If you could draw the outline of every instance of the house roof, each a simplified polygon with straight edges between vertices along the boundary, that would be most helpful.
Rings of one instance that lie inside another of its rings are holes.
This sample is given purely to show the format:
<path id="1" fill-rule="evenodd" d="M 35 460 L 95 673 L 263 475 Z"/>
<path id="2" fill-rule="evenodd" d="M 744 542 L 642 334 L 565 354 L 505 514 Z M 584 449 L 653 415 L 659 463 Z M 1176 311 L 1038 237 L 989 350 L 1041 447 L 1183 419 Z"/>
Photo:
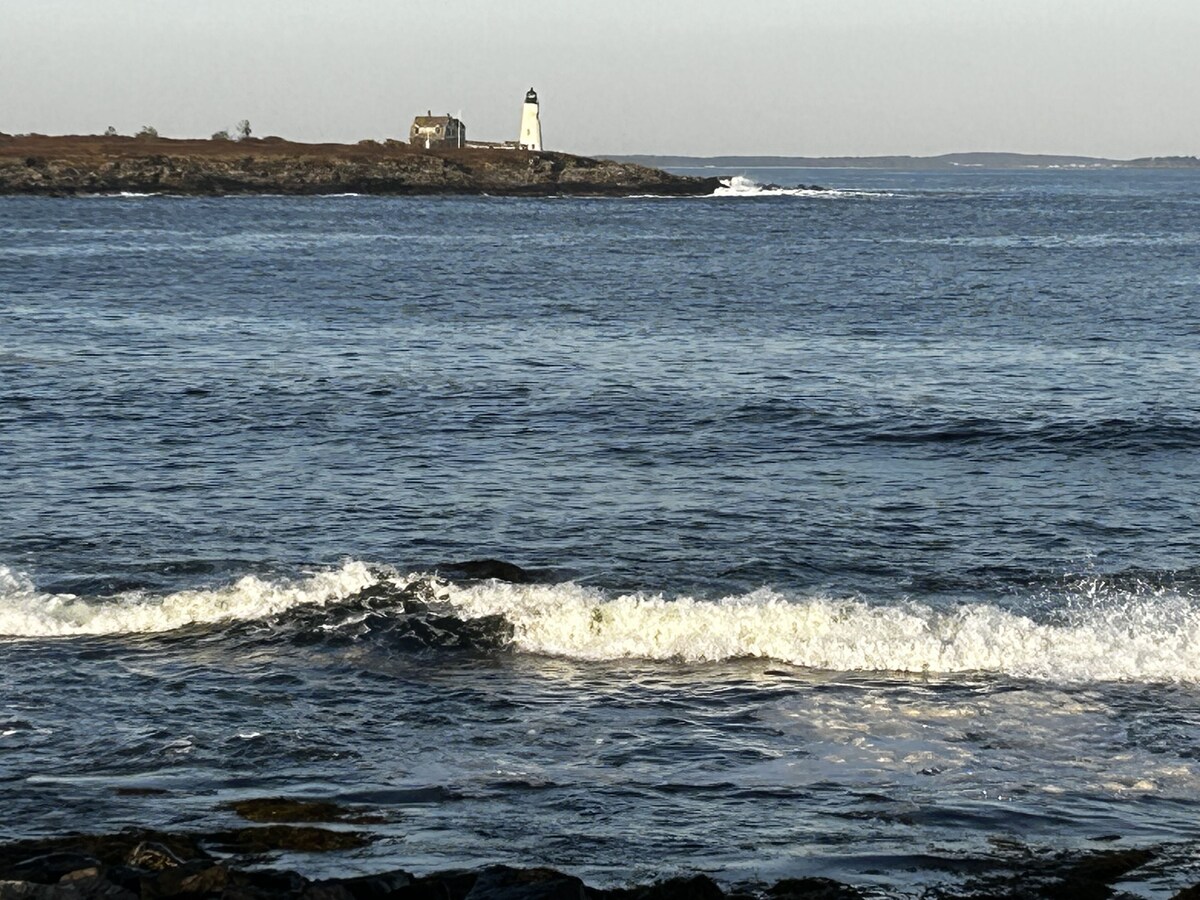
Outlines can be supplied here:
<path id="1" fill-rule="evenodd" d="M 446 125 L 453 121 L 458 121 L 453 117 L 447 115 L 445 116 L 415 116 L 413 124 L 421 127 L 441 125 Z"/>

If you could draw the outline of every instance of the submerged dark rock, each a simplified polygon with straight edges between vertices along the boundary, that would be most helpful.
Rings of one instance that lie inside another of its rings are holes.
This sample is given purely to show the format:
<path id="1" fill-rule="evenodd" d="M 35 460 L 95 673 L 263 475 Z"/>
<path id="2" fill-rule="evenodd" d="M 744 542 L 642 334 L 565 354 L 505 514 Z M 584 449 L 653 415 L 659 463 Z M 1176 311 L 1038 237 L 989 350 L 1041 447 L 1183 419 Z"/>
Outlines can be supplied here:
<path id="1" fill-rule="evenodd" d="M 325 800 L 311 800 L 278 797 L 274 798 L 252 798 L 231 802 L 226 807 L 242 818 L 257 823 L 296 823 L 315 822 L 363 824 L 382 821 L 380 817 L 371 815 L 362 810 L 353 809 Z"/>
<path id="2" fill-rule="evenodd" d="M 1116 894 L 1111 885 L 1156 857 L 1154 850 L 1142 848 L 1122 848 L 1082 853 L 1059 853 L 1048 856 L 1025 855 L 1018 859 L 996 862 L 993 871 L 981 873 L 964 884 L 936 890 L 930 896 L 952 900 L 986 897 L 1004 900 L 1106 900 Z"/>
<path id="3" fill-rule="evenodd" d="M 493 579 L 518 584 L 530 584 L 540 580 L 535 572 L 523 568 L 515 564 L 501 560 L 487 558 L 440 564 L 437 568 L 439 572 L 450 577 L 462 577 L 474 579 Z"/>
<path id="4" fill-rule="evenodd" d="M 310 852 L 324 852 L 359 848 L 370 842 L 364 833 L 353 831 L 337 831 L 311 826 L 275 824 L 263 827 L 254 827 L 217 831 L 206 836 L 207 841 L 218 851 L 229 853 L 249 853 L 256 854 L 280 850 Z"/>

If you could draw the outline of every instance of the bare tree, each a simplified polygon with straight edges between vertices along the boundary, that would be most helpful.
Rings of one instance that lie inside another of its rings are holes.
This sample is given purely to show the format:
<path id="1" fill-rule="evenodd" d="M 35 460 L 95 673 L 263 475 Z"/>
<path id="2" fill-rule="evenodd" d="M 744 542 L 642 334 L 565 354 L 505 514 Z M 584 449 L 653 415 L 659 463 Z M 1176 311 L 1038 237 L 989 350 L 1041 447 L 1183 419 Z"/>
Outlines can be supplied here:
<path id="1" fill-rule="evenodd" d="M 243 118 L 236 127 L 236 130 L 241 140 L 248 139 L 251 135 L 251 126 L 249 120 Z"/>
<path id="2" fill-rule="evenodd" d="M 158 138 L 159 135 L 156 128 L 145 124 L 137 133 L 136 137 L 143 138 Z"/>

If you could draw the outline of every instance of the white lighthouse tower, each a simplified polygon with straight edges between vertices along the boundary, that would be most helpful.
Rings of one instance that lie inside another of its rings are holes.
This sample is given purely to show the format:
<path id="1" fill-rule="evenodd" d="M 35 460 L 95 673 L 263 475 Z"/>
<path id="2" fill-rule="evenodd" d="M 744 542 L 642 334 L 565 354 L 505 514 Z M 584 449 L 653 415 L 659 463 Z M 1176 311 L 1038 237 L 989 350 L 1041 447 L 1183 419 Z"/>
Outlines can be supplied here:
<path id="1" fill-rule="evenodd" d="M 539 106 L 537 94 L 532 87 L 527 92 L 523 106 L 521 126 L 518 142 L 520 148 L 539 152 L 542 150 L 542 139 L 539 115 Z"/>

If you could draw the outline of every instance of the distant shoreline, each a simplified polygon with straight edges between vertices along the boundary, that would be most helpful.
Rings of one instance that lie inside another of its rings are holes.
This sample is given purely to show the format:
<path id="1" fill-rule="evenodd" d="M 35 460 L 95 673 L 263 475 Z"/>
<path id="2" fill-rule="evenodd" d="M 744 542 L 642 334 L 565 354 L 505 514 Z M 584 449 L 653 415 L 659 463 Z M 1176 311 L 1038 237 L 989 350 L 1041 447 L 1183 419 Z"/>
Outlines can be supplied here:
<path id="1" fill-rule="evenodd" d="M 722 156 L 622 155 L 598 154 L 599 158 L 660 168 L 815 168 L 923 170 L 996 169 L 1100 169 L 1123 168 L 1187 169 L 1200 168 L 1200 158 L 1193 156 L 1148 157 L 1125 160 L 1095 157 L 1042 154 L 972 152 L 925 156 L 804 157 L 800 156 Z"/>

